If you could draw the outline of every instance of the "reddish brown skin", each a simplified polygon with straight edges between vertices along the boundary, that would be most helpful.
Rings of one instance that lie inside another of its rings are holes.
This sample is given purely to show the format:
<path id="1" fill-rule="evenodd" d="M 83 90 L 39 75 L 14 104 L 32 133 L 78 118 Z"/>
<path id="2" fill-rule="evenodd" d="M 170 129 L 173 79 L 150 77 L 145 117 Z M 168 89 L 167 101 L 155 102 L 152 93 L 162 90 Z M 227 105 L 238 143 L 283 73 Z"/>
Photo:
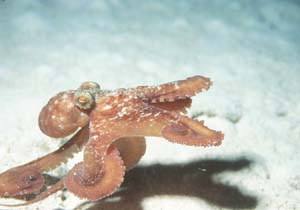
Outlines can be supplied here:
<path id="1" fill-rule="evenodd" d="M 43 199 L 59 190 L 66 188 L 80 198 L 91 200 L 99 200 L 110 195 L 116 191 L 123 181 L 125 172 L 135 166 L 144 154 L 146 149 L 145 136 L 153 136 L 162 137 L 172 142 L 194 146 L 216 146 L 220 145 L 224 137 L 222 133 L 205 127 L 203 122 L 191 119 L 184 115 L 191 104 L 191 97 L 204 90 L 208 89 L 212 83 L 209 78 L 201 76 L 194 76 L 187 79 L 155 86 L 141 86 L 134 88 L 111 91 L 100 90 L 98 86 L 85 83 L 76 90 L 62 92 L 50 99 L 48 103 L 42 110 L 39 117 L 39 126 L 46 135 L 57 138 L 66 136 L 78 131 L 68 142 L 56 151 L 29 163 L 14 168 L 0 174 L 0 197 L 11 197 L 38 192 L 44 185 L 43 173 L 56 167 L 61 163 L 66 161 L 74 152 L 79 152 L 83 147 L 83 161 L 75 165 L 62 180 L 32 200 L 21 204 L 5 206 L 17 206 L 28 205 Z M 84 92 L 93 103 L 87 106 L 84 99 L 80 98 L 80 106 L 75 95 Z"/>

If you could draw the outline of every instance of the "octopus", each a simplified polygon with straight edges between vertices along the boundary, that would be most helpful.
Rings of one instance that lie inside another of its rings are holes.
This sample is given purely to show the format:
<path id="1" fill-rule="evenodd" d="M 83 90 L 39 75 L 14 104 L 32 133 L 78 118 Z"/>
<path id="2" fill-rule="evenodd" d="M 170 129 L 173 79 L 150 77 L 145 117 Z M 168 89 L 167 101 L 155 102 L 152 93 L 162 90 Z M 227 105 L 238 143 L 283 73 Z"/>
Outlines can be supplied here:
<path id="1" fill-rule="evenodd" d="M 78 89 L 65 91 L 59 93 L 50 99 L 40 112 L 38 121 L 41 131 L 49 137 L 60 138 L 71 136 L 69 141 L 53 152 L 23 165 L 12 168 L 0 174 L 0 197 L 7 198 L 16 198 L 30 194 L 36 194 L 34 198 L 23 203 L 9 205 L 4 203 L 4 206 L 20 206 L 27 205 L 37 202 L 62 189 L 66 189 L 80 198 L 92 201 L 100 200 L 113 194 L 123 182 L 125 173 L 136 165 L 145 153 L 146 148 L 145 137 L 149 136 L 160 137 L 174 143 L 195 146 L 219 146 L 224 138 L 223 132 L 213 130 L 205 126 L 203 121 L 189 118 L 186 113 L 192 102 L 191 97 L 204 90 L 208 90 L 212 83 L 210 79 L 202 76 L 194 76 L 183 80 L 167 83 L 157 86 L 139 86 L 134 88 L 111 90 L 104 90 L 95 82 L 89 81 L 82 83 Z M 77 152 L 83 150 L 83 156 L 82 161 L 76 164 L 68 173 L 52 186 L 45 187 L 45 173 L 64 163 Z"/>

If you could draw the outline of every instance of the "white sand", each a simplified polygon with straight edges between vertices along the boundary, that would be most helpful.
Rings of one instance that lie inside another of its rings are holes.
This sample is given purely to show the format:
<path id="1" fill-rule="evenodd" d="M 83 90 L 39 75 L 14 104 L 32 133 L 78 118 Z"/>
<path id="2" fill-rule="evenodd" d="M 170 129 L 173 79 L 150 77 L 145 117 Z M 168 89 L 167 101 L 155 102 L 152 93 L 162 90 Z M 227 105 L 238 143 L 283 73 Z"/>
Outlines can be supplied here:
<path id="1" fill-rule="evenodd" d="M 105 209 L 146 210 L 161 209 L 166 210 L 197 209 L 276 209 L 283 210 L 300 209 L 300 83 L 300 47 L 299 43 L 300 5 L 298 1 L 238 1 L 150 1 L 90 1 L 24 1 L 8 0 L 0 2 L 0 94 L 1 98 L 0 151 L 0 172 L 26 162 L 55 150 L 62 142 L 58 140 L 52 140 L 41 133 L 37 124 L 37 118 L 41 108 L 51 96 L 61 90 L 77 88 L 82 81 L 89 80 L 97 81 L 106 89 L 155 84 L 181 79 L 194 75 L 204 75 L 212 78 L 214 85 L 209 91 L 196 96 L 190 114 L 205 120 L 207 126 L 225 132 L 225 140 L 219 148 L 196 148 L 172 144 L 162 139 L 148 138 L 148 148 L 140 166 L 131 172 L 121 194 L 96 204 L 86 204 L 67 192 L 60 192 L 26 209 Z M 80 153 L 75 160 L 52 173 L 61 177 L 81 157 Z M 0 203 L 10 203 L 9 199 L 0 199 Z M 156 162 L 164 165 L 155 167 Z"/>

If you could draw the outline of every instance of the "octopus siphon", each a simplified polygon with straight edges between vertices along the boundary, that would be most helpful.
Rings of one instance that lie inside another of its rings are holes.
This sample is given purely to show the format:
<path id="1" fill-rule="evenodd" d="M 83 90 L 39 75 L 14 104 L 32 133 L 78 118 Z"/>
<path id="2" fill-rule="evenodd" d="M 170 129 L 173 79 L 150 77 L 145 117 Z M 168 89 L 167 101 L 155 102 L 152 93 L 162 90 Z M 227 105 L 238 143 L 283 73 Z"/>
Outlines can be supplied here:
<path id="1" fill-rule="evenodd" d="M 73 134 L 69 141 L 53 152 L 23 165 L 12 168 L 0 174 L 0 197 L 9 198 L 16 198 L 30 194 L 37 194 L 35 198 L 20 204 L 4 205 L 5 206 L 17 206 L 28 205 L 39 201 L 56 192 L 65 188 L 80 198 L 92 201 L 100 200 L 114 193 L 122 184 L 126 170 L 133 168 L 139 161 L 144 154 L 146 149 L 145 136 L 162 137 L 171 142 L 194 146 L 219 146 L 224 138 L 223 132 L 212 130 L 205 126 L 203 121 L 192 119 L 186 116 L 186 111 L 191 105 L 191 97 L 202 91 L 208 89 L 212 84 L 211 79 L 201 76 L 194 76 L 189 78 L 156 86 L 139 86 L 135 88 L 119 89 L 113 91 L 100 89 L 99 83 L 89 81 L 82 84 L 78 89 L 61 92 L 50 99 L 46 106 L 42 108 L 38 119 L 40 128 L 43 133 L 54 138 L 62 138 Z M 75 153 L 83 150 L 83 160 L 75 165 L 62 179 L 45 190 L 45 181 L 44 174 L 65 162 Z"/>

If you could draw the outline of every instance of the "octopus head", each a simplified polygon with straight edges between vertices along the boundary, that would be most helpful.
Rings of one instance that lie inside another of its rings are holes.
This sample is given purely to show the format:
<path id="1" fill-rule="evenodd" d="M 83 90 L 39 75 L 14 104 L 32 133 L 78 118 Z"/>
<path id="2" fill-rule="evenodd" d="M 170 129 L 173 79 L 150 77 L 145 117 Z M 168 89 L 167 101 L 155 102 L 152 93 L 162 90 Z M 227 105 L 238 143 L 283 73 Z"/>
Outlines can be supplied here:
<path id="1" fill-rule="evenodd" d="M 95 104 L 95 98 L 97 93 L 100 89 L 100 87 L 97 83 L 88 81 L 90 82 L 85 82 L 76 90 L 66 91 L 58 93 L 57 95 L 51 98 L 46 106 L 44 106 L 40 113 L 39 118 L 39 125 L 42 132 L 51 137 L 58 138 L 67 136 L 75 132 L 78 128 L 86 126 L 89 122 L 89 113 L 93 108 Z"/>

